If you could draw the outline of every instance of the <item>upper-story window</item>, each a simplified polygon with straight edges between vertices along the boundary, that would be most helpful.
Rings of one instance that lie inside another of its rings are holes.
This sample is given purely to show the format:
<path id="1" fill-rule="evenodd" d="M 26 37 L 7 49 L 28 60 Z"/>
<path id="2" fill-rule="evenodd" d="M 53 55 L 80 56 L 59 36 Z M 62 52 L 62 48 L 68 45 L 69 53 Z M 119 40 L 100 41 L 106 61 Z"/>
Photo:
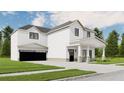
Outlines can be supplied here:
<path id="1" fill-rule="evenodd" d="M 75 28 L 75 36 L 79 36 L 79 28 Z"/>
<path id="2" fill-rule="evenodd" d="M 39 39 L 39 34 L 38 33 L 30 32 L 29 34 L 29 38 L 32 39 Z"/>
<path id="3" fill-rule="evenodd" d="M 87 31 L 87 37 L 90 37 L 91 35 L 89 31 Z"/>

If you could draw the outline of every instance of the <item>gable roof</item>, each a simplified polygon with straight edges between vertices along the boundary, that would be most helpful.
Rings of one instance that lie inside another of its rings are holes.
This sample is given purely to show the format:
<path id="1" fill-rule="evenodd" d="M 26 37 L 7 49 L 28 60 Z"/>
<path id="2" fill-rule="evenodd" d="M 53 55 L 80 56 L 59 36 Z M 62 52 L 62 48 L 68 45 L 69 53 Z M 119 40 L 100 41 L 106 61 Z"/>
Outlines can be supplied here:
<path id="1" fill-rule="evenodd" d="M 17 29 L 20 29 L 27 30 L 33 27 L 37 28 L 39 31 L 46 33 L 52 29 L 43 27 L 38 26 L 30 25 L 27 25 L 23 26 Z M 10 35 L 12 35 L 17 31 L 19 30 L 17 30 L 15 31 Z"/>
<path id="2" fill-rule="evenodd" d="M 47 33 L 49 34 L 55 32 L 61 29 L 63 29 L 69 27 L 69 25 L 73 23 L 73 21 L 70 21 L 66 22 L 53 28 Z"/>
<path id="3" fill-rule="evenodd" d="M 92 30 L 88 28 L 83 26 L 79 20 L 75 20 L 73 21 L 69 21 L 55 27 L 51 29 L 48 33 L 48 34 L 61 30 L 59 29 L 63 29 L 69 27 L 72 23 L 77 22 L 79 23 L 84 31 L 89 31 L 94 33 L 95 31 Z"/>
<path id="4" fill-rule="evenodd" d="M 85 31 L 89 31 L 94 33 L 96 32 L 88 28 L 83 26 L 79 20 L 75 20 L 73 21 L 68 21 L 62 24 L 57 26 L 50 29 L 51 28 L 39 27 L 41 26 L 28 25 L 23 26 L 17 29 L 29 30 L 27 29 L 31 29 L 29 28 L 34 27 L 38 29 L 39 31 L 50 34 L 51 33 L 58 31 L 61 29 L 63 29 L 69 27 L 72 23 L 77 22 L 79 23 L 84 30 Z M 11 35 L 17 31 L 16 29 L 16 31 L 11 34 Z"/>
<path id="5" fill-rule="evenodd" d="M 21 29 L 22 29 L 26 30 L 32 27 L 35 27 L 42 32 L 46 33 L 51 29 L 47 28 L 38 26 L 31 25 L 27 25 L 22 27 L 18 28 Z"/>
<path id="6" fill-rule="evenodd" d="M 59 29 L 59 28 L 72 24 L 70 23 L 74 23 L 71 21 L 67 21 L 69 22 L 66 22 L 53 28 L 51 29 L 54 30 Z"/>

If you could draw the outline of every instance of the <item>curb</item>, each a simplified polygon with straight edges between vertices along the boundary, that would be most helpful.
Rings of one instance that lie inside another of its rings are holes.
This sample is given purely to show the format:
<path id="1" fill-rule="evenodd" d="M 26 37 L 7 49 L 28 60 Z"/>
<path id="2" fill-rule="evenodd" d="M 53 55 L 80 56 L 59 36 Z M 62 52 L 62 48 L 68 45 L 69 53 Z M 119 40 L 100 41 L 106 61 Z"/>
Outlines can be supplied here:
<path id="1" fill-rule="evenodd" d="M 54 81 L 73 81 L 80 78 L 87 78 L 93 76 L 100 75 L 104 73 L 92 73 L 94 74 L 90 74 L 78 76 L 70 77 L 61 79 L 51 80 Z"/>

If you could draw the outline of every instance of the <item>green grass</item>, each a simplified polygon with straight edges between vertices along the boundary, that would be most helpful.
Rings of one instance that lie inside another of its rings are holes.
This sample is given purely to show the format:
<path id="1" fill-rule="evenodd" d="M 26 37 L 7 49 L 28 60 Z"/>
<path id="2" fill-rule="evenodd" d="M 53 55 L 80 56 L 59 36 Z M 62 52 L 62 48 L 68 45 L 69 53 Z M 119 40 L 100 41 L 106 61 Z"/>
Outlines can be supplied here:
<path id="1" fill-rule="evenodd" d="M 89 74 L 96 73 L 92 71 L 87 71 L 75 69 L 70 69 L 68 70 L 61 71 L 49 72 L 45 73 L 37 74 L 26 75 L 14 76 L 0 77 L 0 81 L 46 81 L 59 79 L 64 78 L 77 76 Z"/>
<path id="2" fill-rule="evenodd" d="M 107 58 L 105 59 L 107 60 L 103 61 L 99 58 L 97 58 L 95 62 L 92 63 L 99 64 L 113 64 L 124 63 L 124 58 L 122 57 L 116 57 L 114 58 Z"/>
<path id="3" fill-rule="evenodd" d="M 0 74 L 7 73 L 23 72 L 30 71 L 46 70 L 55 69 L 60 69 L 64 67 L 62 67 L 53 66 L 38 64 L 37 64 L 22 62 L 12 61 L 8 58 L 0 58 Z"/>

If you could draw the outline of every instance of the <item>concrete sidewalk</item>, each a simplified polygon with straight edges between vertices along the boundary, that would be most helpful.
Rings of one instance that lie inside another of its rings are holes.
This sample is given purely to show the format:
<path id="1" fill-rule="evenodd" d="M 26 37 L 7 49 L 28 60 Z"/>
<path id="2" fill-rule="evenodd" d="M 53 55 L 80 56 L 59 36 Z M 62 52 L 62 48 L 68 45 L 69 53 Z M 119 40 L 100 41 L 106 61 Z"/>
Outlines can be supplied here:
<path id="1" fill-rule="evenodd" d="M 12 73 L 4 74 L 0 74 L 0 77 L 8 76 L 12 76 L 23 75 L 27 75 L 34 74 L 43 73 L 50 72 L 59 71 L 68 70 L 66 69 L 55 69 L 51 70 L 47 70 L 37 71 L 23 72 Z"/>
<path id="2" fill-rule="evenodd" d="M 89 64 L 85 62 L 84 63 L 72 62 L 66 62 L 52 61 L 29 61 L 32 63 L 43 64 L 47 65 L 51 65 L 65 67 L 67 69 L 78 69 L 83 70 L 96 71 L 98 73 L 106 73 L 113 72 L 117 71 L 124 70 L 124 66 L 117 66 L 113 64 L 109 64 L 105 65 L 101 64 Z"/>

